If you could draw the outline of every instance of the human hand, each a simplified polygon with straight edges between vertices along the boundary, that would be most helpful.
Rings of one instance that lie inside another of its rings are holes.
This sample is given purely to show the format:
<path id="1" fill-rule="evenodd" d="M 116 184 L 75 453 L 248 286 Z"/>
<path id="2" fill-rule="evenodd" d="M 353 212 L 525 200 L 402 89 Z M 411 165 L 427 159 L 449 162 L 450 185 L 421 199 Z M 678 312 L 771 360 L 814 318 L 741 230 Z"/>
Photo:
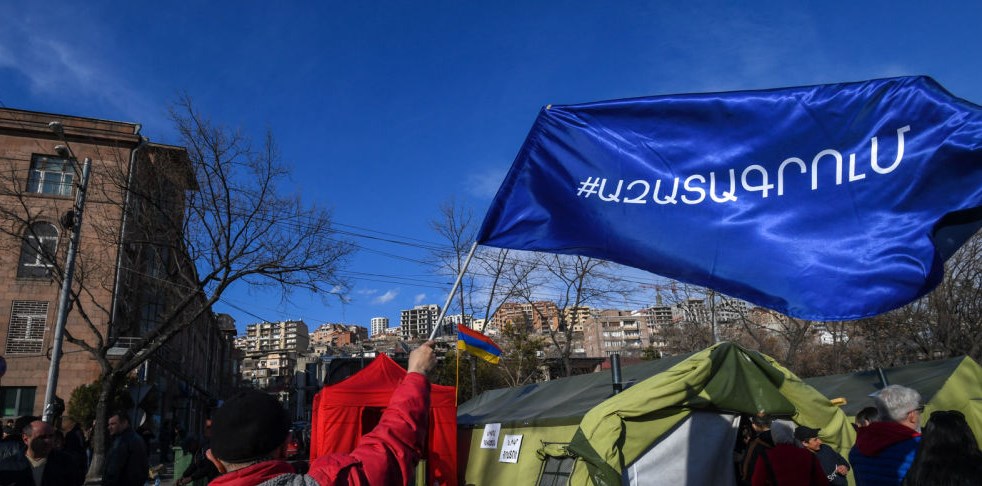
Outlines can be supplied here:
<path id="1" fill-rule="evenodd" d="M 407 368 L 408 372 L 413 372 L 425 375 L 430 370 L 434 368 L 436 364 L 436 357 L 434 353 L 433 347 L 435 343 L 433 340 L 429 340 L 418 347 L 410 353 L 409 360 Z"/>
<path id="2" fill-rule="evenodd" d="M 846 476 L 848 473 L 848 467 L 844 465 L 837 465 L 836 467 L 836 471 L 839 475 Z"/>

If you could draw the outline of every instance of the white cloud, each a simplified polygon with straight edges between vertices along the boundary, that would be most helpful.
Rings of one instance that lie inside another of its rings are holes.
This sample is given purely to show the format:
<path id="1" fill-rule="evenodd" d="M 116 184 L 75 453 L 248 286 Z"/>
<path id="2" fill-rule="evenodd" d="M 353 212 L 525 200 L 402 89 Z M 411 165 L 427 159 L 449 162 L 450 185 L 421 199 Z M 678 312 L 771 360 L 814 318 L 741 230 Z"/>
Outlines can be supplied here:
<path id="1" fill-rule="evenodd" d="M 507 162 L 503 162 L 484 169 L 480 171 L 468 174 L 466 177 L 466 185 L 470 188 L 470 192 L 476 197 L 490 199 L 494 197 L 504 178 L 511 164 Z"/>
<path id="2" fill-rule="evenodd" d="M 369 295 L 373 295 L 378 293 L 378 289 L 359 289 L 355 291 L 356 294 L 368 296 Z"/>
<path id="3" fill-rule="evenodd" d="M 29 7 L 21 9 L 0 7 L 0 46 L 0 68 L 7 69 L 21 78 L 35 96 L 47 98 L 69 106 L 81 100 L 89 100 L 89 105 L 102 106 L 104 111 L 122 114 L 122 121 L 140 121 L 146 124 L 164 123 L 163 113 L 158 102 L 147 98 L 145 89 L 137 89 L 126 77 L 128 63 L 120 61 L 116 56 L 120 52 L 112 47 L 118 40 L 110 30 L 104 29 L 98 19 L 87 16 L 84 11 L 73 9 L 54 9 L 43 11 Z M 85 26 L 83 30 L 55 27 L 65 25 Z"/>
<path id="4" fill-rule="evenodd" d="M 417 305 L 421 304 L 426 298 L 426 294 L 424 293 L 420 293 L 415 296 L 414 300 L 414 304 Z"/>
<path id="5" fill-rule="evenodd" d="M 374 304 L 383 304 L 387 303 L 391 301 L 399 294 L 399 290 L 389 290 L 383 294 L 373 299 L 372 302 Z"/>

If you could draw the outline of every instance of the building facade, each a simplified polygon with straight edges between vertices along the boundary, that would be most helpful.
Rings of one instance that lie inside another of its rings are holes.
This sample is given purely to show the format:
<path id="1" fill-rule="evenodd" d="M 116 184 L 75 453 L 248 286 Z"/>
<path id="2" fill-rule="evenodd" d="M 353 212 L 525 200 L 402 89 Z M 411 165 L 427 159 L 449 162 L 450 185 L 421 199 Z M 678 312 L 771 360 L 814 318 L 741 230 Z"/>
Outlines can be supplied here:
<path id="1" fill-rule="evenodd" d="M 373 317 L 370 322 L 370 336 L 375 337 L 383 334 L 389 327 L 389 319 L 386 317 Z"/>
<path id="2" fill-rule="evenodd" d="M 315 347 L 316 345 L 340 347 L 352 345 L 367 341 L 368 337 L 367 330 L 361 326 L 350 324 L 333 324 L 329 323 L 322 325 L 310 334 L 310 341 Z"/>
<path id="3" fill-rule="evenodd" d="M 301 320 L 290 320 L 286 321 L 254 323 L 247 325 L 245 335 L 236 341 L 236 345 L 246 353 L 255 352 L 288 351 L 305 353 L 310 345 L 310 335 L 306 323 Z"/>
<path id="4" fill-rule="evenodd" d="M 8 366 L 0 388 L 3 416 L 41 415 L 58 310 L 61 265 L 66 259 L 80 177 L 80 160 L 92 160 L 73 282 L 75 289 L 82 289 L 66 314 L 63 348 L 55 394 L 67 402 L 75 388 L 95 382 L 101 367 L 90 352 L 70 341 L 78 339 L 96 347 L 116 343 L 105 353 L 111 363 L 127 355 L 129 346 L 151 333 L 171 295 L 147 290 L 171 284 L 173 267 L 189 259 L 172 244 L 183 235 L 149 231 L 152 216 L 182 220 L 185 192 L 194 190 L 194 181 L 187 176 L 187 152 L 184 148 L 150 143 L 141 136 L 139 124 L 0 108 L 0 247 L 7 251 L 0 252 L 0 346 Z M 179 420 L 186 427 L 222 393 L 224 383 L 234 382 L 221 374 L 231 369 L 230 331 L 224 319 L 206 310 L 195 324 L 185 329 L 150 356 L 135 374 L 142 397 L 135 415 L 146 413 L 155 427 L 165 420 Z M 163 172 L 180 175 L 157 178 Z"/>
<path id="5" fill-rule="evenodd" d="M 619 310 L 604 310 L 596 313 L 584 323 L 584 346 L 588 357 L 608 357 L 614 354 L 618 354 L 624 357 L 641 357 L 642 350 L 650 344 L 648 327 L 643 316 L 631 311 Z"/>
<path id="6" fill-rule="evenodd" d="M 531 303 L 507 302 L 503 303 L 491 318 L 488 327 L 500 330 L 507 325 L 525 326 L 529 330 L 542 334 L 548 333 L 550 329 L 555 330 L 560 330 L 559 309 L 553 301 L 540 301 Z"/>
<path id="7" fill-rule="evenodd" d="M 400 318 L 400 332 L 403 338 L 407 340 L 412 339 L 425 339 L 430 336 L 439 318 L 440 310 L 440 305 L 431 304 L 429 305 L 419 305 L 407 310 L 402 310 Z"/>
<path id="8" fill-rule="evenodd" d="M 300 320 L 289 320 L 287 321 L 254 323 L 247 325 L 244 336 L 236 340 L 236 347 L 241 350 L 243 357 L 239 372 L 241 380 L 246 386 L 271 391 L 288 392 L 294 379 L 294 371 L 299 360 L 306 356 L 311 345 L 311 338 L 306 323 Z"/>

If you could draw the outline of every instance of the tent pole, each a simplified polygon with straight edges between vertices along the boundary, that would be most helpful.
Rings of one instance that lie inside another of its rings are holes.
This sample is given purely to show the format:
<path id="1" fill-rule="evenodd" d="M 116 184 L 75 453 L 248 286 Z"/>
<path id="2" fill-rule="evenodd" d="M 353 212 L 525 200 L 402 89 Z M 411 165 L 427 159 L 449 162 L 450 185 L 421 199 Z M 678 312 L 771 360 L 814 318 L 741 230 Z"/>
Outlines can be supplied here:
<path id="1" fill-rule="evenodd" d="M 442 307 L 438 318 L 429 337 L 429 340 L 433 340 L 436 336 L 438 331 L 442 326 L 442 322 L 447 312 L 447 310 L 459 286 L 473 256 L 477 247 L 477 242 L 475 241 L 472 245 L 469 252 L 452 288 L 443 307 Z M 463 322 L 464 309 L 461 309 L 461 322 Z"/>

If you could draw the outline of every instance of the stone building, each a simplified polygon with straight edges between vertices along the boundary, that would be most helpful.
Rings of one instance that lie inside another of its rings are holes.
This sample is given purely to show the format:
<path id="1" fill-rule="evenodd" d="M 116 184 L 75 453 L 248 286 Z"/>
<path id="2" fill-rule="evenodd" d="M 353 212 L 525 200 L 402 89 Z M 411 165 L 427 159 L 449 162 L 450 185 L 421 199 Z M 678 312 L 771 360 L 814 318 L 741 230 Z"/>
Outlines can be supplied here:
<path id="1" fill-rule="evenodd" d="M 91 173 L 83 215 L 73 288 L 82 290 L 67 312 L 65 332 L 90 344 L 116 342 L 105 354 L 111 362 L 123 356 L 154 329 L 162 312 L 172 303 L 172 294 L 156 290 L 172 284 L 175 265 L 189 265 L 187 254 L 177 249 L 182 234 L 152 232 L 153 217 L 182 219 L 185 193 L 195 188 L 185 148 L 152 143 L 142 136 L 139 124 L 3 108 L 0 112 L 0 242 L 0 256 L 0 344 L 8 367 L 0 391 L 4 417 L 42 413 L 59 300 L 61 263 L 65 262 L 80 177 L 80 160 L 91 159 Z M 232 367 L 230 335 L 234 335 L 234 323 L 206 311 L 197 322 L 171 339 L 139 368 L 137 388 L 143 398 L 135 415 L 147 411 L 154 426 L 165 420 L 177 420 L 186 427 L 199 422 L 202 414 L 233 381 L 225 375 Z M 67 401 L 75 388 L 93 382 L 99 375 L 99 366 L 92 354 L 66 339 L 63 343 L 56 394 Z M 129 188 L 141 187 L 139 195 Z"/>

